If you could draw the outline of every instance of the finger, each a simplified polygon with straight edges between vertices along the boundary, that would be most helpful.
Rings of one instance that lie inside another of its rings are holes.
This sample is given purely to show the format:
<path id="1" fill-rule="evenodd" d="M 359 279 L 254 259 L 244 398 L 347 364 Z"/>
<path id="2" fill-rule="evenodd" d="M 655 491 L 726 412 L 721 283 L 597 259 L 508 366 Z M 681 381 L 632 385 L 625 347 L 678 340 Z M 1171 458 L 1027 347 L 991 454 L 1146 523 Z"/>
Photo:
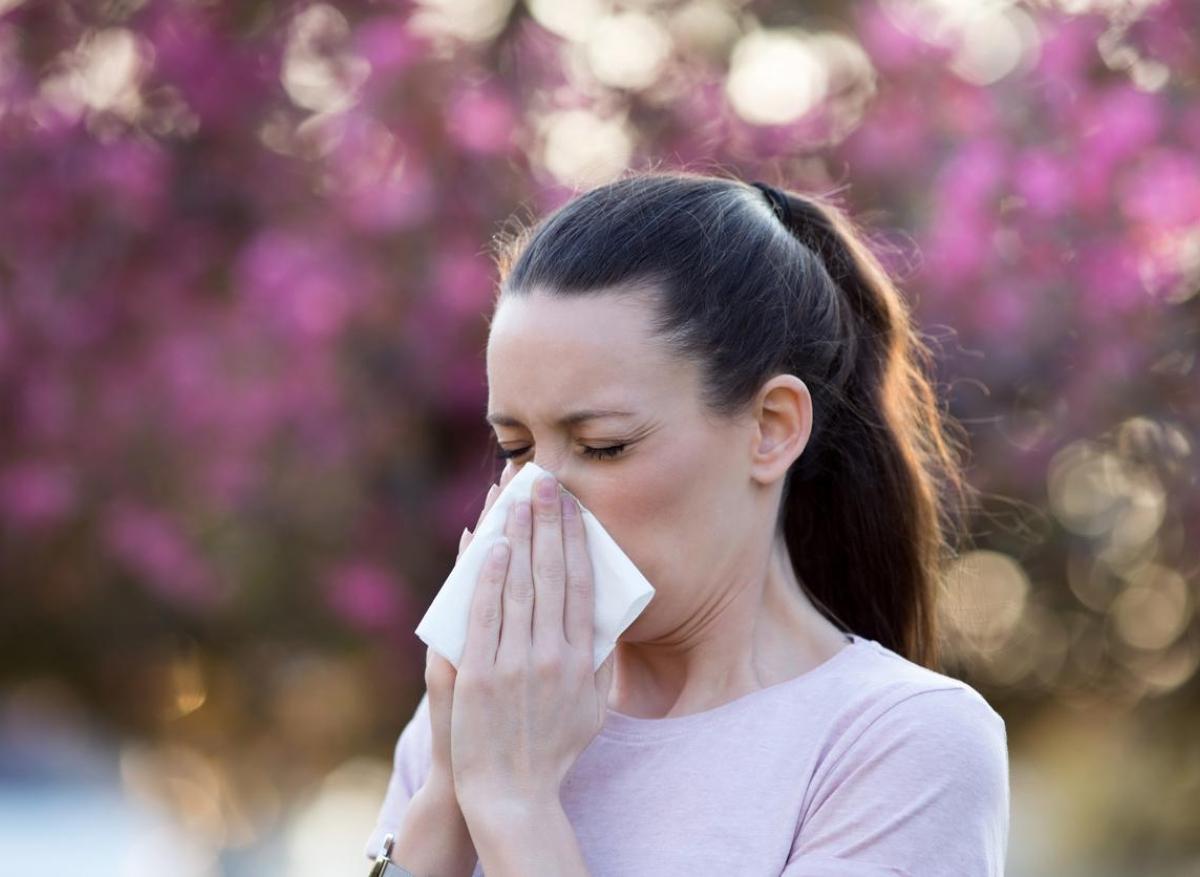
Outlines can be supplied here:
<path id="1" fill-rule="evenodd" d="M 564 493 L 562 527 L 566 570 L 565 577 L 565 637 L 572 648 L 587 653 L 590 661 L 594 646 L 595 602 L 592 566 L 587 547 L 586 531 L 578 503 L 571 495 Z"/>
<path id="2" fill-rule="evenodd" d="M 426 669 L 429 674 L 434 676 L 452 678 L 456 671 L 452 663 L 431 647 L 427 647 L 426 664 Z"/>
<path id="3" fill-rule="evenodd" d="M 496 663 L 508 663 L 522 665 L 527 662 L 532 640 L 532 619 L 535 594 L 531 568 L 531 540 L 532 524 L 529 499 L 517 499 L 509 507 L 506 529 L 512 548 L 506 580 L 503 589 L 502 607 L 504 622 L 496 655 Z"/>
<path id="4" fill-rule="evenodd" d="M 556 649 L 565 642 L 564 619 L 564 603 L 565 569 L 559 485 L 553 476 L 541 475 L 534 484 L 534 521 L 532 537 L 532 565 L 534 592 L 533 643 Z"/>
<path id="5" fill-rule="evenodd" d="M 490 547 L 472 598 L 468 627 L 460 668 L 468 666 L 485 669 L 494 665 L 501 632 L 503 615 L 502 606 L 502 593 L 509 564 L 510 547 L 507 539 L 501 537 Z"/>
<path id="6" fill-rule="evenodd" d="M 443 698 L 451 692 L 456 674 L 456 670 L 453 664 L 430 647 L 427 651 L 425 675 L 425 680 L 431 702 L 438 706 L 443 702 Z"/>

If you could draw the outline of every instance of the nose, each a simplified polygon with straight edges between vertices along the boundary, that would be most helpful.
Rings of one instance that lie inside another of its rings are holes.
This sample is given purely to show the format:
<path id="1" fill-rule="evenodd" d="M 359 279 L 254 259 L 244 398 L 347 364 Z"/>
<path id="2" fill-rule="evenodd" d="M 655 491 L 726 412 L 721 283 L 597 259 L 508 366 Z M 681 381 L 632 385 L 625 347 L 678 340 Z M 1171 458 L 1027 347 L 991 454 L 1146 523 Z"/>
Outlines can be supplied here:
<path id="1" fill-rule="evenodd" d="M 537 466 L 553 476 L 563 491 L 573 497 L 578 501 L 578 497 L 569 489 L 567 484 L 554 469 L 537 460 L 536 455 L 533 461 Z"/>

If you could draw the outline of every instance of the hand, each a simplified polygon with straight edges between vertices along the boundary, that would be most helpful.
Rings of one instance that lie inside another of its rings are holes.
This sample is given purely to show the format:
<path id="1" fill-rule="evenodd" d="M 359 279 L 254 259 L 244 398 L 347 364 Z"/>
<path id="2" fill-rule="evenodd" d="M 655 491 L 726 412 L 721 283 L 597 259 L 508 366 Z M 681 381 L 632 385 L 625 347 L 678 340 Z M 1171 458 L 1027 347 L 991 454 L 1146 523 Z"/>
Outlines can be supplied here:
<path id="1" fill-rule="evenodd" d="M 508 805 L 523 808 L 559 802 L 559 789 L 566 774 L 603 725 L 613 672 L 612 655 L 593 673 L 594 597 L 586 534 L 577 504 L 551 481 L 552 499 L 543 500 L 535 486 L 532 514 L 524 521 L 515 513 L 529 501 L 513 502 L 503 531 L 511 543 L 509 555 L 486 560 L 473 597 L 465 646 L 454 689 L 451 722 L 451 759 L 457 796 L 469 823 L 473 812 L 485 817 Z M 559 498 L 565 496 L 575 514 L 563 514 Z"/>
<path id="2" fill-rule="evenodd" d="M 432 730 L 432 776 L 442 787 L 453 788 L 453 778 L 450 743 L 452 702 L 456 673 L 455 666 L 431 648 L 427 648 L 427 659 L 425 677 Z M 515 474 L 516 468 L 511 464 L 507 464 L 498 483 L 491 486 L 482 509 L 476 523 L 476 529 L 489 511 L 495 500 Z M 473 532 L 464 528 L 460 541 L 456 563 L 473 539 Z"/>

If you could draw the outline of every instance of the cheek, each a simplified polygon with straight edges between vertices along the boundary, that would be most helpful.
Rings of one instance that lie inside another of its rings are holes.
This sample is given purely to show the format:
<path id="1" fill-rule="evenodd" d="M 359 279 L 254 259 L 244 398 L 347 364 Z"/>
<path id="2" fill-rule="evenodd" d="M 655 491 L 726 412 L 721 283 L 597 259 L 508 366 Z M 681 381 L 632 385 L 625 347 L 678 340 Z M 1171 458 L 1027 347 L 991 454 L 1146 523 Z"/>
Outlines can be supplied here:
<path id="1" fill-rule="evenodd" d="M 705 492 L 697 489 L 707 458 L 696 449 L 696 443 L 656 441 L 654 448 L 646 448 L 620 465 L 613 464 L 608 474 L 602 472 L 604 463 L 595 467 L 597 477 L 589 482 L 590 508 L 601 518 L 614 537 L 627 536 L 637 544 L 653 544 L 652 535 L 669 532 L 683 524 L 681 517 Z"/>
<path id="2" fill-rule="evenodd" d="M 666 587 L 671 580 L 692 580 L 691 569 L 704 563 L 698 534 L 707 531 L 706 521 L 711 514 L 711 478 L 704 468 L 712 465 L 712 458 L 690 442 L 683 447 L 667 446 L 632 460 L 609 482 L 594 485 L 594 503 L 588 506 L 600 519 L 610 534 L 656 587 Z"/>

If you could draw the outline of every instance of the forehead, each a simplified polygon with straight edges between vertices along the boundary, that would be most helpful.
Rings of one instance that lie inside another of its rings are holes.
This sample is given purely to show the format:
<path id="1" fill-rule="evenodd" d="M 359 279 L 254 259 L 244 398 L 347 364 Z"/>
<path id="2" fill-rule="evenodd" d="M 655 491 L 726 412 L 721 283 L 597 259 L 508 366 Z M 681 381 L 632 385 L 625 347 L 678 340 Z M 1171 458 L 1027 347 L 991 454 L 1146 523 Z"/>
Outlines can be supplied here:
<path id="1" fill-rule="evenodd" d="M 555 419 L 568 409 L 584 407 L 645 408 L 654 405 L 667 393 L 678 390 L 677 382 L 684 377 L 680 364 L 649 336 L 650 305 L 642 296 L 608 293 L 558 297 L 536 292 L 526 296 L 502 298 L 491 321 L 487 350 L 489 410 L 520 417 Z"/>

